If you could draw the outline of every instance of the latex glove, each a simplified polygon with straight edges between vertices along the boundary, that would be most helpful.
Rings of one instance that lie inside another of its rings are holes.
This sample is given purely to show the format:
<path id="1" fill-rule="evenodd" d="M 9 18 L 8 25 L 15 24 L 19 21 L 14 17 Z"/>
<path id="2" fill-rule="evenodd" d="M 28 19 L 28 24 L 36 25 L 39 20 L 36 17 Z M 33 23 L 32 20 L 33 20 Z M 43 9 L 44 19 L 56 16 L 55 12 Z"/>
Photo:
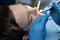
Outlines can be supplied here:
<path id="1" fill-rule="evenodd" d="M 57 25 L 60 25 L 60 4 L 59 6 L 60 2 L 59 4 L 57 4 L 57 0 L 51 0 L 51 1 L 53 5 L 53 6 L 50 10 L 50 14 Z"/>
<path id="2" fill-rule="evenodd" d="M 51 1 L 53 4 L 53 6 L 58 13 L 60 13 L 60 6 L 57 2 L 57 0 L 53 0 Z"/>
<path id="3" fill-rule="evenodd" d="M 28 33 L 29 39 L 30 40 L 45 40 L 46 30 L 46 23 L 49 16 L 49 11 L 47 11 L 45 15 L 40 16 L 36 19 L 34 20 L 30 29 L 29 30 L 29 35 Z"/>
<path id="4" fill-rule="evenodd" d="M 29 31 L 28 30 L 30 27 L 30 25 L 34 19 L 38 17 L 40 15 L 42 15 L 38 13 L 40 12 L 37 12 L 37 8 L 35 6 L 34 8 L 30 6 L 26 5 L 18 4 L 16 5 L 10 5 L 9 7 L 13 13 L 14 14 L 16 23 L 18 24 L 20 28 L 21 28 L 25 31 Z M 19 10 L 19 11 L 18 12 L 18 10 Z"/>

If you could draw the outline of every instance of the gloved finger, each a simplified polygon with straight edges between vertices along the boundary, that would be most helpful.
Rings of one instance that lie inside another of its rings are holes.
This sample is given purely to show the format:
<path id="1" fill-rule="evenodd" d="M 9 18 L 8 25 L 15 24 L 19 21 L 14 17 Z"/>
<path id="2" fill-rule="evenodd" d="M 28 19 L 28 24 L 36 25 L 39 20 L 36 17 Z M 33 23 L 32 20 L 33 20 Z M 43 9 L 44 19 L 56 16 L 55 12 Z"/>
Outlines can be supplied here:
<path id="1" fill-rule="evenodd" d="M 42 18 L 42 16 L 37 17 L 33 22 L 32 25 L 35 25 L 39 23 L 39 22 Z"/>
<path id="2" fill-rule="evenodd" d="M 46 13 L 41 16 L 40 16 L 34 20 L 33 24 L 38 24 L 43 23 L 41 24 L 46 23 L 47 18 L 48 19 L 50 11 L 47 11 Z"/>
<path id="3" fill-rule="evenodd" d="M 50 13 L 50 11 L 47 11 L 46 14 L 43 15 L 40 23 L 45 24 L 46 24 L 47 21 Z"/>
<path id="4" fill-rule="evenodd" d="M 53 6 L 60 14 L 60 7 L 58 3 L 57 5 L 57 0 L 52 0 Z"/>

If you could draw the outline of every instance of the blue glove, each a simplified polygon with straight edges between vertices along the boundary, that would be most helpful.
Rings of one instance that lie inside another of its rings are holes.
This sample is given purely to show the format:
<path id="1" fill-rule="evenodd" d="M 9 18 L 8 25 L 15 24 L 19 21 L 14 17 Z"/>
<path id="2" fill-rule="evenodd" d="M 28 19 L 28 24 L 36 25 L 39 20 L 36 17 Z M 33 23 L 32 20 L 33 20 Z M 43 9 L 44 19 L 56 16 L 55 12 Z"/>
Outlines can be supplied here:
<path id="1" fill-rule="evenodd" d="M 29 35 L 28 33 L 29 37 L 29 40 L 45 40 L 46 32 L 46 23 L 49 16 L 50 11 L 47 11 L 45 14 L 45 15 L 40 16 L 36 19 L 34 20 L 30 29 L 29 30 Z"/>
<path id="2" fill-rule="evenodd" d="M 53 6 L 50 10 L 50 14 L 53 19 L 57 25 L 60 25 L 60 4 L 59 6 L 60 2 L 58 5 L 57 0 L 53 0 L 51 1 L 53 5 Z"/>
<path id="3" fill-rule="evenodd" d="M 57 0 L 52 0 L 53 6 L 55 10 L 59 13 L 60 13 L 60 6 L 57 2 Z"/>

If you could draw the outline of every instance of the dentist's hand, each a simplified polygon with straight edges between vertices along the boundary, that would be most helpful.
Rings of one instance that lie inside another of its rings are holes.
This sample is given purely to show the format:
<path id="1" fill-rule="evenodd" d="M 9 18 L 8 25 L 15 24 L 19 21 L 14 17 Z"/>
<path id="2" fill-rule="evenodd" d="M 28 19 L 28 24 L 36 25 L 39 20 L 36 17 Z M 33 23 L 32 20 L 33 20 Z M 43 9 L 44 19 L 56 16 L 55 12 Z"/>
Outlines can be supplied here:
<path id="1" fill-rule="evenodd" d="M 58 5 L 57 0 L 51 0 L 51 1 L 53 5 L 53 6 L 50 10 L 50 14 L 55 22 L 56 24 L 60 25 L 60 2 Z"/>
<path id="2" fill-rule="evenodd" d="M 25 31 L 29 31 L 28 30 L 30 27 L 30 25 L 35 18 L 39 16 L 39 14 L 37 12 L 37 8 L 35 6 L 34 8 L 30 6 L 26 5 L 19 4 L 15 5 L 11 5 L 9 6 L 10 10 L 14 13 L 13 14 L 15 17 L 16 22 L 19 26 L 21 28 Z"/>
<path id="3" fill-rule="evenodd" d="M 59 6 L 60 2 L 58 5 L 57 0 L 53 0 L 51 1 L 55 10 L 59 13 L 60 13 L 60 4 Z"/>
<path id="4" fill-rule="evenodd" d="M 29 39 L 30 40 L 45 40 L 46 30 L 46 23 L 49 16 L 49 13 L 51 12 L 47 11 L 45 15 L 40 16 L 36 19 L 34 20 L 32 24 L 30 29 L 29 30 L 29 35 L 28 33 Z"/>

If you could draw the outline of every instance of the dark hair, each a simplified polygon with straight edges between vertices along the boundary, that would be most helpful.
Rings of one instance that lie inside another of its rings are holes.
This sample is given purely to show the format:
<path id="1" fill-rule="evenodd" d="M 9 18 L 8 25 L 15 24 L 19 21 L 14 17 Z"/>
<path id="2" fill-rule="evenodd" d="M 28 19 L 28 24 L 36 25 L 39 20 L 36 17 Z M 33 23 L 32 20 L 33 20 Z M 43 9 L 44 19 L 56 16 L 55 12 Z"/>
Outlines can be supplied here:
<path id="1" fill-rule="evenodd" d="M 16 0 L 0 0 L 0 6 L 3 6 L 12 5 L 16 3 Z"/>
<path id="2" fill-rule="evenodd" d="M 20 29 L 14 18 L 14 16 L 12 12 L 9 8 L 8 6 L 0 6 L 0 40 L 22 40 L 22 38 L 26 32 L 23 31 L 25 30 Z"/>

